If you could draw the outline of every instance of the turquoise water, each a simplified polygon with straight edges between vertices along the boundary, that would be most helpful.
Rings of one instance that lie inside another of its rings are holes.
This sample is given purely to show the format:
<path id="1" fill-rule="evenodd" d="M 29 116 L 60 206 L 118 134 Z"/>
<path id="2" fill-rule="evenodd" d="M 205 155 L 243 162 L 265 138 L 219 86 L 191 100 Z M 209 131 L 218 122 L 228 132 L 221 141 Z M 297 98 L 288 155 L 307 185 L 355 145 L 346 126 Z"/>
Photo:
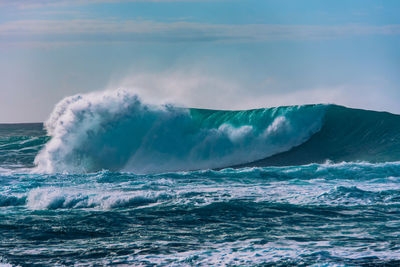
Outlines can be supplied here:
<path id="1" fill-rule="evenodd" d="M 345 266 L 400 265 L 400 117 L 393 114 L 350 109 L 332 105 L 296 106 L 233 112 L 177 108 L 173 106 L 151 106 L 128 94 L 71 97 L 60 103 L 45 124 L 0 124 L 0 263 L 13 266 L 91 265 L 121 264 L 150 266 L 157 265 L 179 266 L 196 265 L 217 266 L 234 265 L 246 266 L 263 265 Z"/>

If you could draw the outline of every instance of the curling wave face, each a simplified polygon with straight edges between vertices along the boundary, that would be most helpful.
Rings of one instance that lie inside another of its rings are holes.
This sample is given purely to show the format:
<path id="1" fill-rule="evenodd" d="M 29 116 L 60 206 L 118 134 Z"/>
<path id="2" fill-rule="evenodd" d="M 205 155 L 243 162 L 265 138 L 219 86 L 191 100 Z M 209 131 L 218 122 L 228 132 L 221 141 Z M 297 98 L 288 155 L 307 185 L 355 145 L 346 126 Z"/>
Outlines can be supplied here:
<path id="1" fill-rule="evenodd" d="M 199 169 L 220 168 L 256 161 L 287 150 L 304 142 L 320 129 L 327 105 L 283 107 L 242 111 L 223 111 L 180 108 L 170 105 L 157 106 L 144 103 L 135 94 L 122 90 L 107 91 L 69 97 L 58 103 L 45 126 L 51 138 L 36 158 L 37 171 L 50 173 L 57 172 L 77 173 L 98 171 L 104 169 L 115 171 L 132 171 L 136 173 L 153 173 Z"/>

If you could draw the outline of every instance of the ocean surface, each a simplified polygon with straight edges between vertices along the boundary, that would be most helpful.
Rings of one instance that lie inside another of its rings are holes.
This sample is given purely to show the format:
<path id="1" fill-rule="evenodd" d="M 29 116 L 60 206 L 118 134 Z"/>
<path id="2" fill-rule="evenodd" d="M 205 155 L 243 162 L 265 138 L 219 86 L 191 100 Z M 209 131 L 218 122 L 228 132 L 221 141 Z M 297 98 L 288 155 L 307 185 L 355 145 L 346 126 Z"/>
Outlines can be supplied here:
<path id="1" fill-rule="evenodd" d="M 0 266 L 52 266 L 57 265 L 98 266 L 102 265 L 171 266 L 378 266 L 400 266 L 400 116 L 388 113 L 352 109 L 334 105 L 308 105 L 236 111 L 202 110 L 163 105 L 146 104 L 135 95 L 125 91 L 112 91 L 68 97 L 57 104 L 49 118 L 44 124 L 0 124 Z"/>

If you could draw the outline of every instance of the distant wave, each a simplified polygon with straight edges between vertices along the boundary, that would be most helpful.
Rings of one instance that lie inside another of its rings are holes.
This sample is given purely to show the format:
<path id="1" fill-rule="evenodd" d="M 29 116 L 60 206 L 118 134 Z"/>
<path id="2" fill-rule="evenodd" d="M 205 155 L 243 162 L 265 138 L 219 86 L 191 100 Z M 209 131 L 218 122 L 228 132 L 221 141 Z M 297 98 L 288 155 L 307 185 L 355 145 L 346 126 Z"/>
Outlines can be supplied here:
<path id="1" fill-rule="evenodd" d="M 157 106 L 147 104 L 141 101 L 138 96 L 127 91 L 115 90 L 68 97 L 57 104 L 45 126 L 51 138 L 36 157 L 37 170 L 41 172 L 90 172 L 105 169 L 116 171 L 132 171 L 136 173 L 151 173 L 186 170 L 217 168 L 252 162 L 290 149 L 304 142 L 320 130 L 327 105 L 282 107 L 241 111 L 229 111 L 190 109 L 177 107 L 170 105 Z"/>

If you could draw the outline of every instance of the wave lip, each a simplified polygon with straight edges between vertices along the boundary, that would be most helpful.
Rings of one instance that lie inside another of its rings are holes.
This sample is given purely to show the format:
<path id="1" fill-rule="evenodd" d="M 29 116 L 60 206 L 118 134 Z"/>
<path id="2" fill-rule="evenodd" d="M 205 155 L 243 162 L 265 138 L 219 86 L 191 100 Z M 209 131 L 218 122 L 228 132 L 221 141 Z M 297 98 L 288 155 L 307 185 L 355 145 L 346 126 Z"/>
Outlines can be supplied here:
<path id="1" fill-rule="evenodd" d="M 155 106 L 144 103 L 138 96 L 126 90 L 115 90 L 68 97 L 57 104 L 45 126 L 51 138 L 35 159 L 37 171 L 50 173 L 55 172 L 77 173 L 98 171 L 104 169 L 115 171 L 131 171 L 137 173 L 156 173 L 172 171 L 218 168 L 252 162 L 290 149 L 306 141 L 321 128 L 325 111 L 327 106 L 323 105 L 285 107 L 240 111 L 223 111 L 180 108 L 172 105 Z"/>

